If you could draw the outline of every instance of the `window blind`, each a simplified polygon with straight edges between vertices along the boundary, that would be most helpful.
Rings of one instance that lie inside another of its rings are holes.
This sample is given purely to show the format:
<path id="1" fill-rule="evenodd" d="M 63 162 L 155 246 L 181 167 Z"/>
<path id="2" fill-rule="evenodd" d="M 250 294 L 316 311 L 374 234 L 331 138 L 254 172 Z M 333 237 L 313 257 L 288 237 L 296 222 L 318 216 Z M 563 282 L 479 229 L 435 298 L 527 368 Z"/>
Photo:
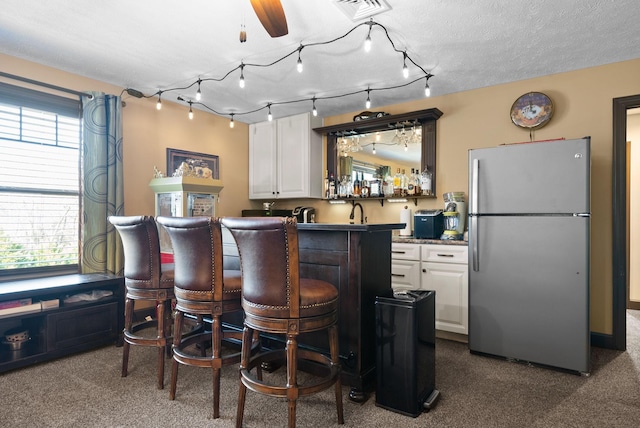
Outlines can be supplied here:
<path id="1" fill-rule="evenodd" d="M 80 207 L 79 192 L 80 175 L 79 152 L 81 137 L 81 106 L 79 101 L 29 89 L 0 83 L 0 275 L 57 269 L 78 264 L 79 246 L 79 234 L 78 223 Z"/>

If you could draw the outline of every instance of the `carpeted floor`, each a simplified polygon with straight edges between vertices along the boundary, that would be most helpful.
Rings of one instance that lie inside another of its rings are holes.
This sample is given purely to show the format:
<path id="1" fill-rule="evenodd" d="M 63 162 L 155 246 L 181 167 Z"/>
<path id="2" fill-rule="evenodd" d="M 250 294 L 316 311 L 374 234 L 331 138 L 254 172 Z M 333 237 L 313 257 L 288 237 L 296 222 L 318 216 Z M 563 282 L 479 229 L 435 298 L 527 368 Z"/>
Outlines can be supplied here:
<path id="1" fill-rule="evenodd" d="M 364 404 L 353 403 L 347 399 L 348 388 L 344 387 L 345 427 L 635 427 L 640 426 L 640 311 L 629 311 L 627 318 L 628 339 L 626 352 L 592 348 L 592 374 L 587 377 L 469 354 L 466 344 L 438 339 L 436 347 L 436 386 L 442 396 L 434 409 L 414 419 L 376 407 L 374 395 Z M 122 348 L 106 347 L 101 349 L 14 371 L 0 375 L 0 427 L 104 427 L 235 426 L 235 408 L 238 380 L 237 371 L 230 367 L 223 368 L 220 420 L 212 420 L 211 375 L 207 369 L 180 366 L 176 401 L 168 400 L 169 360 L 166 369 L 165 391 L 155 388 L 155 350 L 132 347 L 129 377 L 120 378 Z M 248 391 L 245 415 L 245 427 L 281 427 L 287 424 L 287 402 Z M 334 400 L 331 389 L 318 395 L 299 399 L 297 423 L 301 427 L 320 427 L 337 426 Z"/>

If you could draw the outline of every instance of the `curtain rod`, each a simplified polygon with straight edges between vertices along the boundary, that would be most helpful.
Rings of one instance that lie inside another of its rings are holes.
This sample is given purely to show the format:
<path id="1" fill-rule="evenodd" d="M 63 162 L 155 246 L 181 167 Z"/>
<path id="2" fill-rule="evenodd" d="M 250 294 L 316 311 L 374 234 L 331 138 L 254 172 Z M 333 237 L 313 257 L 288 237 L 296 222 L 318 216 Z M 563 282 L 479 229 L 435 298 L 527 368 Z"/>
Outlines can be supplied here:
<path id="1" fill-rule="evenodd" d="M 79 97 L 86 96 L 90 98 L 88 99 L 93 99 L 93 95 L 89 93 L 77 91 L 70 89 L 54 85 L 23 77 L 7 73 L 0 71 L 0 76 L 15 80 L 16 80 L 31 84 L 44 87 L 55 90 L 75 95 Z"/>

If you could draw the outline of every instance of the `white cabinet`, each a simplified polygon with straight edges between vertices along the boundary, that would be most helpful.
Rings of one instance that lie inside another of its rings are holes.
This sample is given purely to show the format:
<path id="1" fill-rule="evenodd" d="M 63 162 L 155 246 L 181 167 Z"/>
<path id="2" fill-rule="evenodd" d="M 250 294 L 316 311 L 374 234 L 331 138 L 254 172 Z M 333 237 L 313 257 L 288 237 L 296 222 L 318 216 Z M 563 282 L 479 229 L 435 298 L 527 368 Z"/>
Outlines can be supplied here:
<path id="1" fill-rule="evenodd" d="M 421 276 L 421 289 L 436 290 L 436 329 L 468 335 L 468 250 L 466 246 L 443 245 L 434 245 L 428 244 L 423 246 L 422 251 Z"/>
<path id="2" fill-rule="evenodd" d="M 421 246 L 416 244 L 392 243 L 392 252 L 391 283 L 393 291 L 414 290 L 420 289 L 420 254 Z"/>
<path id="3" fill-rule="evenodd" d="M 249 125 L 249 199 L 298 198 L 321 198 L 323 185 L 322 164 L 322 137 L 312 129 L 321 126 L 321 119 L 314 117 L 309 113 Z"/>
<path id="4" fill-rule="evenodd" d="M 392 243 L 392 287 L 394 291 L 411 290 L 436 290 L 436 329 L 467 335 L 468 331 L 468 250 L 466 246 L 453 245 L 400 243 Z"/>

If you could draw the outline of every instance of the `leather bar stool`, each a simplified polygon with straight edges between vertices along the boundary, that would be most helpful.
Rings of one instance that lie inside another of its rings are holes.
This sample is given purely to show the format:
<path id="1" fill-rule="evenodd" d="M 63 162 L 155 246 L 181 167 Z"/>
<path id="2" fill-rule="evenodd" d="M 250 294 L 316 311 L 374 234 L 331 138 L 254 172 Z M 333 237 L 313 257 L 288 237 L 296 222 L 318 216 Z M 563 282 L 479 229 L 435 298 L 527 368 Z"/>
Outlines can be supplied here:
<path id="1" fill-rule="evenodd" d="M 222 218 L 222 222 L 231 232 L 236 241 L 240 255 L 242 278 L 242 305 L 245 315 L 242 343 L 242 353 L 236 427 L 242 426 L 247 387 L 255 392 L 287 399 L 289 428 L 296 425 L 296 401 L 298 397 L 317 393 L 334 385 L 338 424 L 344 423 L 339 358 L 337 326 L 338 292 L 335 286 L 322 280 L 301 278 L 299 274 L 299 262 L 297 224 L 295 218 L 273 217 L 244 217 L 240 218 Z M 254 337 L 254 331 L 285 334 L 286 338 L 286 348 L 265 351 L 250 359 L 250 351 Z M 298 346 L 298 334 L 328 329 L 330 356 Z M 258 371 L 260 364 L 286 360 L 286 386 L 273 385 L 263 381 Z M 323 377 L 315 376 L 303 385 L 298 385 L 297 378 L 298 364 L 304 361 L 323 367 Z M 255 367 L 257 376 L 251 372 Z"/>
<path id="2" fill-rule="evenodd" d="M 231 338 L 240 341 L 243 333 L 236 331 L 223 331 L 221 318 L 223 314 L 241 310 L 241 279 L 239 270 L 223 270 L 222 237 L 221 226 L 218 220 L 207 217 L 158 217 L 157 220 L 169 234 L 174 251 L 176 312 L 170 396 L 171 401 L 175 399 L 177 384 L 178 364 L 213 368 L 213 418 L 219 418 L 220 384 L 220 371 L 222 366 L 240 362 L 240 351 L 222 355 L 222 340 Z M 185 337 L 181 334 L 185 314 L 211 316 L 211 332 L 204 332 Z M 196 348 L 205 349 L 211 341 L 211 356 L 195 353 Z"/>
<path id="3" fill-rule="evenodd" d="M 118 230 L 122 243 L 124 252 L 125 300 L 125 320 L 123 332 L 124 337 L 122 371 L 122 377 L 127 377 L 130 345 L 145 346 L 150 346 L 158 348 L 157 378 L 157 389 L 164 389 L 164 376 L 165 354 L 170 350 L 171 338 L 170 306 L 174 295 L 173 269 L 164 271 L 161 267 L 159 238 L 157 226 L 153 217 L 145 216 L 111 216 L 107 219 Z M 155 301 L 155 319 L 133 323 L 134 307 L 134 302 L 139 300 Z M 156 326 L 157 333 L 155 338 L 145 336 L 138 332 Z"/>

